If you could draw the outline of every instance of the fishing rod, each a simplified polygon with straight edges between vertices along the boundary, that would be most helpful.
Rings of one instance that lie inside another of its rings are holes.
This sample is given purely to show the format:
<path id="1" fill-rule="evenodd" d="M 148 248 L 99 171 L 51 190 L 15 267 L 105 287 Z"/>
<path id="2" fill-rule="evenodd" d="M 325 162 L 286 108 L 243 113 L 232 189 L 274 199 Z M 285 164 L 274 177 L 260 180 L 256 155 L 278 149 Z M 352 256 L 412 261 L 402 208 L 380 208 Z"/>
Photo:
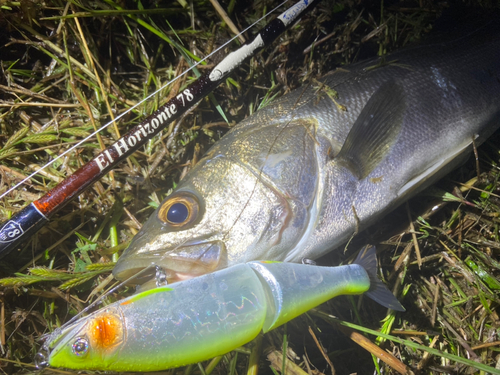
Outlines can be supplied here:
<path id="1" fill-rule="evenodd" d="M 34 201 L 0 225 L 0 259 L 4 258 L 22 243 L 47 223 L 50 217 L 70 201 L 84 191 L 114 167 L 145 144 L 171 123 L 179 118 L 195 104 L 211 92 L 235 69 L 260 50 L 268 46 L 296 20 L 310 9 L 315 0 L 300 0 L 262 28 L 254 39 L 228 55 L 210 71 L 203 75 L 181 92 L 153 113 L 89 162 L 80 168 L 40 198 Z"/>

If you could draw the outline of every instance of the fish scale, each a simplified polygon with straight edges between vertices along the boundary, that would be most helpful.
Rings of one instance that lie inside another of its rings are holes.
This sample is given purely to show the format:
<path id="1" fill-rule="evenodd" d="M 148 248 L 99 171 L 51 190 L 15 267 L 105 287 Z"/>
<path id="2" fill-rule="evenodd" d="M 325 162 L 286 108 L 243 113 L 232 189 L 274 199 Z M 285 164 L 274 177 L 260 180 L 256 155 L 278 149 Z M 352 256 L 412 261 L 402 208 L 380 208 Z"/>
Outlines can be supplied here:
<path id="1" fill-rule="evenodd" d="M 207 154 L 179 184 L 173 195 L 193 194 L 200 208 L 198 217 L 184 223 L 168 223 L 155 211 L 121 257 L 114 271 L 114 276 L 123 281 L 142 268 L 155 264 L 166 269 L 169 281 L 191 277 L 239 263 L 260 259 L 297 262 L 304 258 L 315 259 L 341 245 L 360 229 L 367 227 L 383 215 L 463 162 L 472 149 L 473 139 L 478 146 L 500 125 L 500 42 L 498 26 L 490 24 L 463 37 L 441 43 L 425 44 L 379 58 L 340 68 L 273 102 L 235 127 L 211 148 Z M 167 197 L 161 206 L 169 205 L 173 198 Z"/>

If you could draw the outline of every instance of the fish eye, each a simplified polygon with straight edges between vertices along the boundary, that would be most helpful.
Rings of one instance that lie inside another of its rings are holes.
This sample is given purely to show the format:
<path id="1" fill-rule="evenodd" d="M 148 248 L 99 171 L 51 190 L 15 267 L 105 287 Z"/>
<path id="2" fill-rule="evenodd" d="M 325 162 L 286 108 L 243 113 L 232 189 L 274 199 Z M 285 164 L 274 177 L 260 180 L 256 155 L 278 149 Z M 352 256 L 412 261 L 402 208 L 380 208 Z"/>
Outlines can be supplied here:
<path id="1" fill-rule="evenodd" d="M 187 226 L 194 223 L 199 218 L 200 210 L 198 199 L 193 194 L 186 192 L 179 192 L 168 197 L 162 204 L 158 212 L 158 218 L 164 223 L 175 229 L 183 229 Z"/>
<path id="2" fill-rule="evenodd" d="M 74 355 L 81 357 L 87 354 L 89 347 L 89 343 L 87 339 L 81 337 L 76 339 L 72 346 L 72 350 Z"/>
<path id="3" fill-rule="evenodd" d="M 173 203 L 175 204 L 171 205 L 167 213 L 167 221 L 168 221 L 172 223 L 182 223 L 188 218 L 189 214 L 189 210 L 187 206 L 183 203 Z"/>

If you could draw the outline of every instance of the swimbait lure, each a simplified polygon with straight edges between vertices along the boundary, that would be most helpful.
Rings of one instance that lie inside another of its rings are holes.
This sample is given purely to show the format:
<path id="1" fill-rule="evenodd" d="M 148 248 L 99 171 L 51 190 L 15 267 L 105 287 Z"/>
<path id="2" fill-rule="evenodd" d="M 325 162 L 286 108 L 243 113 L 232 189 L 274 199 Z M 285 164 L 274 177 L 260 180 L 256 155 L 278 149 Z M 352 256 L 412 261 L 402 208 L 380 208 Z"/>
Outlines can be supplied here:
<path id="1" fill-rule="evenodd" d="M 372 247 L 361 252 L 354 264 L 335 267 L 324 267 L 301 264 L 270 262 L 253 262 L 237 265 L 209 274 L 163 287 L 149 290 L 109 305 L 50 336 L 44 346 L 45 350 L 37 355 L 37 366 L 42 367 L 46 365 L 80 370 L 153 371 L 191 364 L 224 354 L 254 339 L 261 331 L 266 332 L 279 326 L 312 308 L 338 295 L 353 295 L 365 293 L 380 304 L 398 311 L 404 311 L 403 307 L 392 294 L 376 276 L 376 249 Z"/>

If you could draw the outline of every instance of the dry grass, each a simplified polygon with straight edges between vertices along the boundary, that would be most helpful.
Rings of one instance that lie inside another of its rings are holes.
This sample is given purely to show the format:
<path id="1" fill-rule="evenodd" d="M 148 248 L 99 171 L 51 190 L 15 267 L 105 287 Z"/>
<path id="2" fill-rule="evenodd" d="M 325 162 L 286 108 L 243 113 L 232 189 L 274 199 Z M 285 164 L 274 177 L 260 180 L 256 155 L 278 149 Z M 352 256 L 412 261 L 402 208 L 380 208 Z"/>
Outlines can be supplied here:
<path id="1" fill-rule="evenodd" d="M 1 263 L 3 276 L 15 271 L 23 274 L 1 290 L 1 351 L 0 370 L 6 373 L 32 373 L 38 338 L 74 315 L 113 284 L 108 271 L 118 255 L 159 202 L 208 147 L 222 136 L 226 129 L 257 110 L 260 104 L 328 71 L 331 67 L 390 51 L 419 40 L 440 13 L 444 5 L 415 0 L 382 8 L 380 2 L 359 5 L 352 1 L 324 1 L 276 43 L 243 67 L 174 127 L 169 128 L 57 214 L 52 221 L 26 244 L 14 264 Z M 362 235 L 350 246 L 350 250 L 366 241 L 380 245 L 384 275 L 408 309 L 407 313 L 387 316 L 384 309 L 367 300 L 338 298 L 237 351 L 213 361 L 166 373 L 244 373 L 255 364 L 264 373 L 276 372 L 330 374 L 334 365 L 337 374 L 371 374 L 378 365 L 382 374 L 398 373 L 383 363 L 376 365 L 368 352 L 348 339 L 359 341 L 363 339 L 327 315 L 392 335 L 393 340 L 380 340 L 380 346 L 405 364 L 408 371 L 432 374 L 478 373 L 466 360 L 494 367 L 500 363 L 499 274 L 499 156 L 498 135 L 479 149 L 480 176 L 472 189 L 460 187 L 477 174 L 474 161 L 439 183 L 438 197 L 448 190 L 448 202 L 423 194 Z M 11 2 L 0 0 L 0 51 L 2 71 L 0 81 L 0 193 L 154 91 L 189 67 L 185 55 L 195 60 L 207 55 L 233 35 L 221 20 L 209 1 L 179 2 L 147 2 L 82 1 L 71 3 L 56 0 Z M 1 222 L 51 188 L 155 109 L 196 77 L 192 71 L 89 141 L 2 200 L 0 208 Z M 234 2 L 222 3 L 240 31 L 278 4 L 274 1 Z M 334 265 L 346 260 L 338 251 L 321 263 Z M 222 58 L 218 53 L 199 70 L 208 68 Z M 421 254 L 421 266 L 417 265 L 416 244 Z M 34 260 L 32 254 L 38 249 L 45 250 Z M 120 292 L 109 296 L 109 300 L 120 298 Z M 217 104 L 229 122 L 215 110 Z M 410 229 L 408 214 L 412 217 L 414 229 Z M 426 211 L 437 204 L 441 210 Z M 458 364 L 453 356 L 465 359 Z"/>

